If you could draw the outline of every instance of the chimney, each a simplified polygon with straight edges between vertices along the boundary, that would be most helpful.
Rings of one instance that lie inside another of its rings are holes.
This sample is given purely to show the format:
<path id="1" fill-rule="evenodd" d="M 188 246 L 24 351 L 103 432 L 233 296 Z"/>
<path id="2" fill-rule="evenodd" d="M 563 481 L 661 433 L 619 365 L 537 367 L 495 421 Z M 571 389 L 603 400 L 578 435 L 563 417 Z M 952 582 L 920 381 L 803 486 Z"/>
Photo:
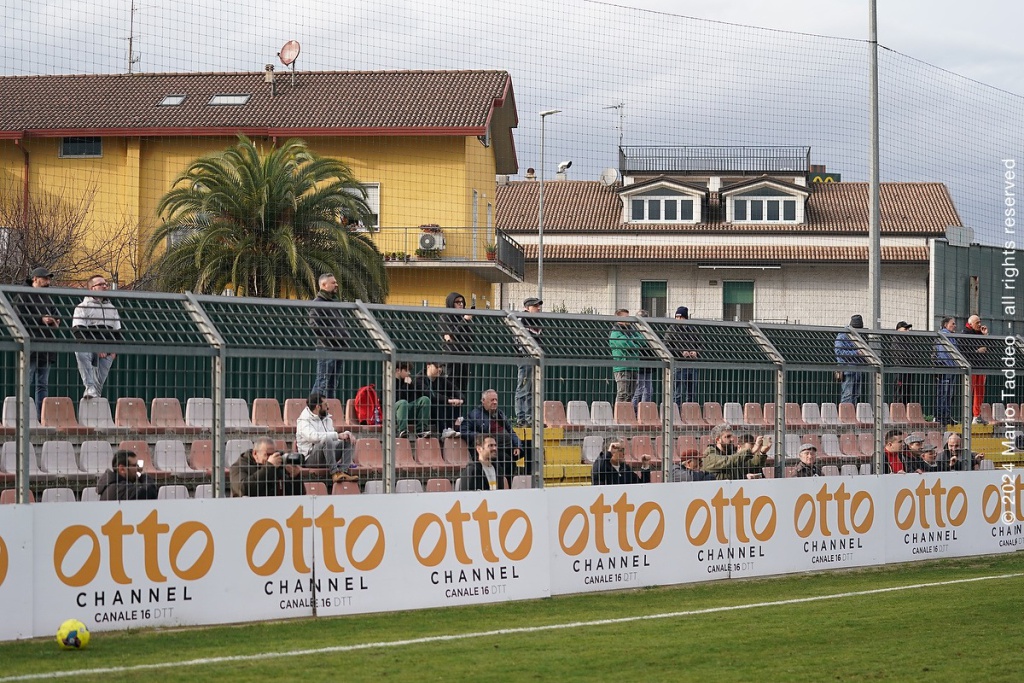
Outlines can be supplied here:
<path id="1" fill-rule="evenodd" d="M 266 64 L 264 68 L 264 79 L 265 83 L 269 83 L 271 86 L 271 93 L 272 97 L 276 96 L 276 87 L 274 71 L 274 64 Z"/>

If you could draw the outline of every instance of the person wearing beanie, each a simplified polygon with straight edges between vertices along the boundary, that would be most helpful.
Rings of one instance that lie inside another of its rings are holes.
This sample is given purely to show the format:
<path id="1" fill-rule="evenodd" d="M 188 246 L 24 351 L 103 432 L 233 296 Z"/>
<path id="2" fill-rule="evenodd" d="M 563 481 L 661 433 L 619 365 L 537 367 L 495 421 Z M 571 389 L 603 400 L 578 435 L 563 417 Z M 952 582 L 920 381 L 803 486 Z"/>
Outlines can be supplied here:
<path id="1" fill-rule="evenodd" d="M 678 322 L 665 334 L 665 342 L 676 361 L 693 361 L 698 359 L 701 348 L 701 343 L 697 332 L 693 327 L 680 323 L 689 320 L 689 311 L 687 306 L 681 306 L 676 309 L 675 318 Z M 697 402 L 698 373 L 696 369 L 688 367 L 676 367 L 673 374 L 673 403 L 680 406 L 684 403 Z"/>
<path id="2" fill-rule="evenodd" d="M 853 338 L 846 332 L 841 332 L 836 337 L 834 344 L 834 350 L 837 364 L 843 366 L 859 364 L 863 363 L 862 353 Z M 862 383 L 862 373 L 844 369 L 838 373 L 841 377 L 842 386 L 840 403 L 850 403 L 856 405 L 859 401 Z M 850 318 L 849 329 L 863 329 L 863 316 L 855 314 Z"/>

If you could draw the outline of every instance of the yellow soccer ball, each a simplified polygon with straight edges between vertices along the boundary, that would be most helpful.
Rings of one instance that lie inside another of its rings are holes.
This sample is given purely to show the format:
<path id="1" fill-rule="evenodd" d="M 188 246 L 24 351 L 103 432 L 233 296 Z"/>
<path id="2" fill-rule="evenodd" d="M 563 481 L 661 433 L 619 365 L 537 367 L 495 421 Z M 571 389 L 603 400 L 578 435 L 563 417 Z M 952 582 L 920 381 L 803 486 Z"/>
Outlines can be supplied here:
<path id="1" fill-rule="evenodd" d="M 70 619 L 63 622 L 60 626 L 56 634 L 56 639 L 58 644 L 61 649 L 83 649 L 87 647 L 90 640 L 90 633 L 84 624 L 80 621 L 76 619 Z"/>

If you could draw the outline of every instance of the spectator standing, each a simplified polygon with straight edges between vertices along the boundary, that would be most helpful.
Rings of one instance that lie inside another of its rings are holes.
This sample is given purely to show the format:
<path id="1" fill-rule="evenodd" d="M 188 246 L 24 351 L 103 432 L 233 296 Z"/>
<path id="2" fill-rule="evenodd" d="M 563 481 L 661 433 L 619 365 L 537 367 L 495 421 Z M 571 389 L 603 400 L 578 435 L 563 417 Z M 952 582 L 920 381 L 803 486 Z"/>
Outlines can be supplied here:
<path id="1" fill-rule="evenodd" d="M 318 392 L 312 392 L 308 398 L 306 406 L 296 421 L 296 449 L 303 456 L 305 467 L 330 467 L 334 481 L 355 481 L 359 478 L 349 472 L 352 467 L 352 449 L 353 437 L 350 431 L 338 432 L 333 424 L 333 419 L 329 412 L 326 398 Z"/>
<path id="2" fill-rule="evenodd" d="M 504 489 L 506 484 L 504 476 L 499 476 L 494 463 L 498 451 L 496 439 L 489 435 L 478 438 L 475 447 L 476 459 L 467 464 L 460 473 L 460 491 L 487 491 Z"/>
<path id="3" fill-rule="evenodd" d="M 631 466 L 625 462 L 625 446 L 620 442 L 616 441 L 609 444 L 609 450 L 597 458 L 592 467 L 592 485 L 605 485 L 628 484 L 650 483 L 650 456 L 646 454 L 641 457 L 641 468 L 639 472 L 633 470 Z"/>
<path id="4" fill-rule="evenodd" d="M 473 337 L 471 326 L 472 315 L 466 314 L 447 314 L 445 318 L 443 339 L 445 356 L 472 353 Z M 469 363 L 459 362 L 454 362 L 447 357 L 446 374 L 458 391 L 465 395 L 468 389 L 471 367 Z M 446 298 L 446 308 L 455 309 L 466 309 L 466 302 L 465 297 L 457 292 L 450 292 Z"/>
<path id="5" fill-rule="evenodd" d="M 483 392 L 480 405 L 473 408 L 463 423 L 462 427 L 470 447 L 475 449 L 477 442 L 491 435 L 497 443 L 497 457 L 494 461 L 498 476 L 507 477 L 510 481 L 515 475 L 515 461 L 521 457 L 525 458 L 526 474 L 532 473 L 532 464 L 530 454 L 514 430 L 511 420 L 498 408 L 499 400 L 497 390 L 489 389 Z"/>
<path id="6" fill-rule="evenodd" d="M 862 363 L 861 352 L 848 332 L 842 332 L 837 335 L 834 345 L 836 362 L 842 366 L 847 366 Z M 846 403 L 857 404 L 860 399 L 862 379 L 860 372 L 854 372 L 844 367 L 842 371 L 842 389 L 840 403 Z M 858 330 L 863 328 L 863 320 L 861 315 L 853 315 L 847 327 Z"/>
<path id="7" fill-rule="evenodd" d="M 982 374 L 971 375 L 972 406 L 973 424 L 988 424 L 980 415 L 981 407 L 984 402 L 985 394 L 986 377 Z M 968 318 L 963 331 L 965 335 L 987 336 L 989 331 L 988 327 L 981 322 L 980 316 L 974 314 Z M 966 351 L 981 355 L 988 352 L 985 340 L 980 339 L 976 340 L 964 341 Z"/>
<path id="8" fill-rule="evenodd" d="M 96 488 L 101 500 L 108 501 L 141 500 L 153 500 L 157 498 L 158 492 L 156 484 L 152 482 L 149 476 L 140 471 L 136 455 L 133 451 L 121 449 L 114 452 L 110 469 L 105 472 L 97 481 Z"/>
<path id="9" fill-rule="evenodd" d="M 615 328 L 609 335 L 609 345 L 612 357 L 616 360 L 621 361 L 637 358 L 640 345 L 638 335 L 629 321 L 622 321 L 617 323 Z M 612 367 L 616 388 L 615 403 L 631 401 L 636 391 L 637 379 L 637 367 L 622 365 Z M 617 309 L 616 315 L 622 317 L 630 315 L 627 309 Z"/>
<path id="10" fill-rule="evenodd" d="M 55 335 L 53 328 L 59 327 L 61 322 L 56 310 L 47 296 L 40 294 L 27 294 L 12 297 L 17 305 L 19 314 L 30 327 L 30 336 L 41 339 L 52 339 Z M 29 366 L 29 387 L 33 390 L 37 413 L 41 413 L 42 402 L 48 395 L 48 383 L 50 368 L 56 363 L 56 352 L 37 352 L 30 353 Z M 46 288 L 50 286 L 53 275 L 49 268 L 37 267 L 31 271 L 26 283 L 34 288 Z"/>
<path id="11" fill-rule="evenodd" d="M 88 342 L 117 341 L 121 339 L 121 323 L 119 313 L 112 303 L 102 293 L 108 291 L 109 285 L 105 277 L 101 275 L 94 275 L 86 282 L 90 293 L 74 310 L 72 325 L 72 331 L 77 340 Z M 109 352 L 76 352 L 77 365 L 85 388 L 83 399 L 101 398 L 103 387 L 117 354 Z"/>
<path id="12" fill-rule="evenodd" d="M 632 398 L 632 404 L 635 415 L 640 402 L 650 402 L 653 398 L 653 379 L 654 369 L 649 367 L 639 367 L 635 370 L 637 379 L 635 389 Z M 638 353 L 642 353 L 641 349 L 646 350 L 647 343 L 642 334 L 639 330 L 635 330 L 637 338 L 638 349 Z M 649 314 L 647 310 L 641 309 L 636 312 L 636 317 L 647 317 Z"/>
<path id="13" fill-rule="evenodd" d="M 520 426 L 532 426 L 534 415 L 534 377 L 535 367 L 531 364 L 519 365 L 515 398 L 516 423 Z M 535 297 L 529 297 L 523 301 L 524 313 L 538 313 L 542 311 L 543 301 Z M 535 338 L 541 333 L 538 320 L 525 317 L 521 317 L 521 322 Z"/>
<path id="14" fill-rule="evenodd" d="M 943 426 L 955 424 L 952 411 L 954 391 L 954 382 L 957 376 L 953 374 L 941 374 L 937 376 L 936 395 L 936 421 Z M 935 364 L 941 368 L 957 367 L 952 352 L 943 344 L 943 340 L 937 340 L 935 347 Z M 952 317 L 946 317 L 941 320 L 940 334 L 946 335 L 946 340 L 956 346 L 956 339 L 950 335 L 956 331 L 956 320 Z"/>
<path id="15" fill-rule="evenodd" d="M 665 336 L 665 343 L 677 361 L 692 361 L 698 358 L 700 350 L 700 341 L 695 331 L 687 325 L 677 324 L 670 329 Z M 698 377 L 696 368 L 678 367 L 674 370 L 673 379 L 673 403 L 680 406 L 684 403 L 696 402 Z M 675 320 L 689 320 L 689 311 L 687 306 L 681 306 L 676 309 Z"/>
<path id="16" fill-rule="evenodd" d="M 275 449 L 274 440 L 264 436 L 257 439 L 254 448 L 243 453 L 230 468 L 229 477 L 232 493 L 235 497 L 250 496 L 302 495 L 305 489 L 300 478 L 302 469 L 298 466 L 284 463 L 283 454 Z"/>
<path id="17" fill-rule="evenodd" d="M 310 325 L 316 337 L 316 346 L 328 353 L 348 346 L 349 335 L 343 312 L 337 307 L 324 305 L 311 307 L 309 318 Z M 310 393 L 316 392 L 327 398 L 336 398 L 337 382 L 343 361 L 337 358 L 327 357 L 317 360 L 316 377 Z M 338 293 L 339 287 L 335 276 L 330 273 L 323 273 L 318 280 L 319 291 L 313 301 L 322 304 L 339 303 Z"/>
<path id="18" fill-rule="evenodd" d="M 895 373 L 892 397 L 893 402 L 906 404 L 913 400 L 912 373 Z M 911 345 L 902 339 L 893 339 L 892 358 L 898 367 L 907 367 L 911 365 L 913 356 Z M 895 328 L 897 332 L 909 332 L 913 325 L 905 321 L 899 321 Z"/>

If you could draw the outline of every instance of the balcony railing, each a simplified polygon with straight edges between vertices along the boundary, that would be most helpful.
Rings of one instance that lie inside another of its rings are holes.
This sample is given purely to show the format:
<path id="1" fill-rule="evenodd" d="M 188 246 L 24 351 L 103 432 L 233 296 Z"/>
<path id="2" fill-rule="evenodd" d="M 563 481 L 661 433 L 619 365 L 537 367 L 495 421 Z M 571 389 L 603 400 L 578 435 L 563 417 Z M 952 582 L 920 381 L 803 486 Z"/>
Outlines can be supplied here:
<path id="1" fill-rule="evenodd" d="M 512 279 L 521 281 L 524 275 L 525 261 L 522 247 L 505 233 L 491 228 L 422 226 L 382 228 L 371 236 L 384 255 L 387 263 L 397 266 L 439 266 L 485 268 L 500 270 Z"/>
<path id="2" fill-rule="evenodd" d="M 810 147 L 802 146 L 622 146 L 620 150 L 620 170 L 625 173 L 808 173 L 810 164 Z"/>

